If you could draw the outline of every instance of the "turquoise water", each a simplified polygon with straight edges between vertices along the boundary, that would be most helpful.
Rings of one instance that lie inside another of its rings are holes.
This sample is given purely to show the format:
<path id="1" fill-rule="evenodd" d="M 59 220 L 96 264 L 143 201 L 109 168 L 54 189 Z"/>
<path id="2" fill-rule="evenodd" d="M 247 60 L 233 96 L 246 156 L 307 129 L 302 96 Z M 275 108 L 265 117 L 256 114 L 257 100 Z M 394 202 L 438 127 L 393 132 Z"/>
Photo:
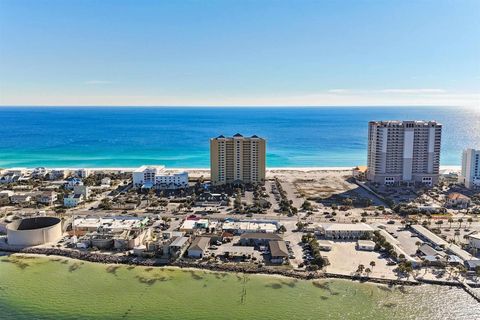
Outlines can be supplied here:
<path id="1" fill-rule="evenodd" d="M 418 319 L 438 320 L 443 319 L 480 319 L 480 305 L 461 289 L 436 286 L 427 286 L 392 288 L 386 286 L 340 280 L 305 281 L 280 277 L 161 268 L 130 267 L 122 265 L 103 265 L 55 257 L 28 257 L 15 255 L 0 258 L 0 318 L 20 320 L 27 319 L 180 319 L 203 319 L 207 320 L 226 319 L 270 319 L 274 320 L 343 319 L 409 320 Z"/>
<path id="2" fill-rule="evenodd" d="M 209 138 L 222 134 L 231 135 L 239 132 L 245 135 L 256 134 L 267 138 L 267 165 L 271 167 L 343 166 L 366 164 L 367 124 L 369 120 L 408 119 L 438 120 L 444 124 L 443 141 L 441 161 L 442 165 L 460 165 L 461 149 L 468 147 L 480 147 L 480 111 L 449 108 L 393 108 L 389 107 L 347 108 L 131 108 L 84 107 L 71 108 L 51 107 L 19 108 L 1 107 L 0 112 L 0 167 L 26 166 L 67 167 L 132 167 L 144 164 L 163 164 L 170 167 L 209 167 Z"/>

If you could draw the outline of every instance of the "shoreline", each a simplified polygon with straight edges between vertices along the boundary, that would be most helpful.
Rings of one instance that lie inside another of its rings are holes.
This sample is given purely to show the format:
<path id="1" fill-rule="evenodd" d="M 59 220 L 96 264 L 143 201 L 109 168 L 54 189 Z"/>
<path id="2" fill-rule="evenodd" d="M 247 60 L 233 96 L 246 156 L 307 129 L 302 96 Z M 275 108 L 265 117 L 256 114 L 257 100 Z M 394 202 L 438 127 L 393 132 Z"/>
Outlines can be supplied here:
<path id="1" fill-rule="evenodd" d="M 423 279 L 419 280 L 399 279 L 389 279 L 339 274 L 324 272 L 285 270 L 278 270 L 261 267 L 238 266 L 232 265 L 200 264 L 186 261 L 170 263 L 159 263 L 154 259 L 125 256 L 113 256 L 100 253 L 96 253 L 66 250 L 55 248 L 29 248 L 16 250 L 1 248 L 0 252 L 5 253 L 23 255 L 23 256 L 60 257 L 68 259 L 100 264 L 115 264 L 145 267 L 168 268 L 176 268 L 185 270 L 189 269 L 216 272 L 222 272 L 252 274 L 264 276 L 275 276 L 303 280 L 320 280 L 337 279 L 362 283 L 369 283 L 380 284 L 390 286 L 402 285 L 415 286 L 426 284 L 431 285 L 438 285 L 462 288 L 459 283 L 447 281 L 439 281 Z"/>

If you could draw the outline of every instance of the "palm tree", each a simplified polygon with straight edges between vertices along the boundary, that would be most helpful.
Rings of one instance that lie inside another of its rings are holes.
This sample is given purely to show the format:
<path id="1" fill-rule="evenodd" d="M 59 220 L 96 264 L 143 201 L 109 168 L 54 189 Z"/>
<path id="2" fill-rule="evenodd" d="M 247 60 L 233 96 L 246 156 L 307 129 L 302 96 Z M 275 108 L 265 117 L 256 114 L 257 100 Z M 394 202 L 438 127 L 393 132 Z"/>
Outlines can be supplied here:
<path id="1" fill-rule="evenodd" d="M 470 216 L 467 220 L 467 222 L 469 223 L 469 227 L 470 229 L 472 222 L 473 224 L 473 220 Z"/>
<path id="2" fill-rule="evenodd" d="M 370 265 L 372 269 L 373 271 L 373 269 L 376 265 L 375 261 L 371 261 L 369 265 Z"/>
<path id="3" fill-rule="evenodd" d="M 367 276 L 368 277 L 371 272 L 371 269 L 370 268 L 366 268 L 365 271 L 365 272 Z"/>
<path id="4" fill-rule="evenodd" d="M 359 264 L 357 268 L 357 273 L 360 274 L 365 270 L 365 268 L 363 264 Z"/>
<path id="5" fill-rule="evenodd" d="M 451 226 L 454 221 L 452 218 L 449 218 L 448 221 L 450 225 L 450 229 L 451 227 Z"/>
<path id="6" fill-rule="evenodd" d="M 462 218 L 460 218 L 458 219 L 459 227 L 461 230 L 461 226 L 464 221 Z"/>

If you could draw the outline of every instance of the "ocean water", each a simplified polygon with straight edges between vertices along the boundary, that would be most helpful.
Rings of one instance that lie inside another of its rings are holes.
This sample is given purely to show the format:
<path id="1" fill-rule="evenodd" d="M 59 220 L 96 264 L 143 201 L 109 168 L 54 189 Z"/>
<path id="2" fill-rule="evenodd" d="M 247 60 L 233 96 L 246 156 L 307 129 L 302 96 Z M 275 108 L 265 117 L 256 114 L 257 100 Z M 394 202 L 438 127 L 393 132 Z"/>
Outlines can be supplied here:
<path id="1" fill-rule="evenodd" d="M 480 305 L 462 289 L 427 285 L 415 287 L 389 288 L 385 286 L 340 280 L 305 281 L 271 276 L 218 273 L 204 271 L 137 267 L 133 268 L 123 265 L 103 265 L 61 258 L 12 256 L 0 258 L 0 318 L 5 320 L 42 319 L 194 319 L 198 320 L 235 319 L 270 319 L 274 320 L 343 319 L 411 320 L 424 319 L 432 320 L 449 319 L 480 319 Z"/>
<path id="2" fill-rule="evenodd" d="M 368 121 L 406 119 L 436 120 L 444 123 L 441 165 L 460 165 L 461 149 L 468 147 L 480 147 L 480 110 L 470 109 L 421 107 L 417 108 L 370 107 L 342 108 L 199 108 L 81 107 L 70 108 L 56 107 L 0 107 L 0 167 L 35 166 L 58 167 L 133 167 L 145 164 L 162 164 L 168 167 L 209 168 L 209 138 L 221 135 L 232 135 L 238 132 L 247 135 L 257 134 L 267 139 L 267 166 L 274 167 L 353 166 L 366 163 Z"/>

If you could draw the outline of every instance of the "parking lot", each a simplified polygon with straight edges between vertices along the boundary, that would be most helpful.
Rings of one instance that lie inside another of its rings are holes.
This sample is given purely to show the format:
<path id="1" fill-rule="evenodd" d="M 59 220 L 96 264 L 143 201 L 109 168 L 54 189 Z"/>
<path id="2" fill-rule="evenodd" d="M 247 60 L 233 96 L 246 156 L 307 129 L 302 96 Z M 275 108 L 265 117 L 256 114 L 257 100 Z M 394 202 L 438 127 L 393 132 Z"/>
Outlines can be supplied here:
<path id="1" fill-rule="evenodd" d="M 330 265 L 327 266 L 325 270 L 329 272 L 350 275 L 354 274 L 360 264 L 363 264 L 365 268 L 370 268 L 372 271 L 371 276 L 383 278 L 396 278 L 393 270 L 396 266 L 387 265 L 388 259 L 382 258 L 380 253 L 372 251 L 360 251 L 356 249 L 356 241 L 332 241 L 332 251 L 322 251 L 322 255 L 328 258 Z M 375 266 L 373 267 L 369 265 L 371 261 L 375 261 Z"/>

